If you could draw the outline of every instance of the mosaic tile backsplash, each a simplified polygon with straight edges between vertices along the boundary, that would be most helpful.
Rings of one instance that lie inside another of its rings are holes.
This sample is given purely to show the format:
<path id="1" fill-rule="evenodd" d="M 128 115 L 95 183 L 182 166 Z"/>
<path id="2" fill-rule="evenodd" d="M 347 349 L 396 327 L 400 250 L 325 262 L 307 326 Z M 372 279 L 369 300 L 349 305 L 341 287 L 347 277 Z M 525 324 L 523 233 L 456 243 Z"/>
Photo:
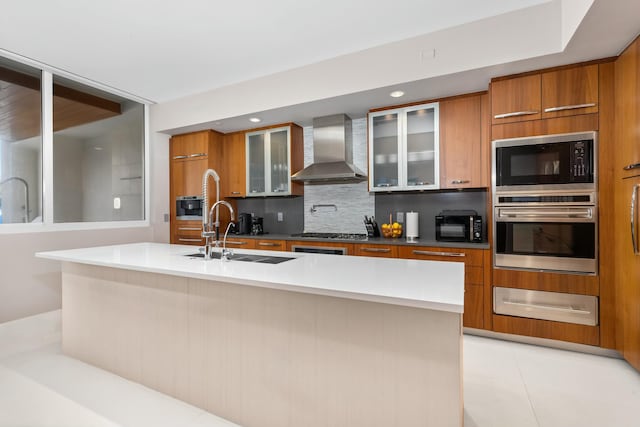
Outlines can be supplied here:
<path id="1" fill-rule="evenodd" d="M 375 197 L 368 192 L 368 184 L 365 182 L 350 184 L 305 185 L 304 206 L 304 232 L 313 232 L 366 233 L 364 225 L 364 215 L 373 216 L 375 209 Z M 354 163 L 360 170 L 367 172 L 367 123 L 366 118 L 352 120 Z M 304 127 L 304 161 L 305 167 L 312 163 L 313 157 L 313 126 Z M 313 205 L 336 205 L 334 206 L 320 206 L 312 213 Z"/>

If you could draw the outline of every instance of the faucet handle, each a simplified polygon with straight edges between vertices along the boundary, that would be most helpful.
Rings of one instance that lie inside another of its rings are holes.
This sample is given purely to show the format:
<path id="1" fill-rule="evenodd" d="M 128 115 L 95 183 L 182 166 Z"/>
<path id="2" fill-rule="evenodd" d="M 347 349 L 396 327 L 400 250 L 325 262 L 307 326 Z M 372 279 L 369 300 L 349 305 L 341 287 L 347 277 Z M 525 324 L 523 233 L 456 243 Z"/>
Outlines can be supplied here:
<path id="1" fill-rule="evenodd" d="M 223 248 L 221 256 L 221 260 L 228 261 L 230 261 L 230 257 L 233 256 L 233 250 L 231 249 L 227 249 Z"/>

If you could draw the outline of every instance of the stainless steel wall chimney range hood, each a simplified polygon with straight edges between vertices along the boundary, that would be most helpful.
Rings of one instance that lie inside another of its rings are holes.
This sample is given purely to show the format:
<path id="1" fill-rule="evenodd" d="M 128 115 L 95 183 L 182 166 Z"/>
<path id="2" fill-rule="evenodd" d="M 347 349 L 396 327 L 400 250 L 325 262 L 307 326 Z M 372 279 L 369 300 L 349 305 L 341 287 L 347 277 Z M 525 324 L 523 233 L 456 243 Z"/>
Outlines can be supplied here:
<path id="1" fill-rule="evenodd" d="M 314 158 L 312 164 L 292 176 L 293 181 L 301 181 L 311 184 L 346 183 L 363 181 L 367 179 L 366 174 L 353 165 L 352 121 L 345 113 L 317 118 L 313 119 L 313 148 Z"/>

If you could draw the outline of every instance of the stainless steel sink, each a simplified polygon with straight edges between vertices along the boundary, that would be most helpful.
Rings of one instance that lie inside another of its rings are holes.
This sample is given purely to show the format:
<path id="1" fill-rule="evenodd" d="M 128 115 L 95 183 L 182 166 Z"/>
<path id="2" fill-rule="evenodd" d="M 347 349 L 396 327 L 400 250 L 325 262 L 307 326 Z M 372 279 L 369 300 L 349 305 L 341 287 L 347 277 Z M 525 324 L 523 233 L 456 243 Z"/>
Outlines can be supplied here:
<path id="1" fill-rule="evenodd" d="M 270 256 L 250 254 L 234 254 L 229 256 L 229 260 L 235 261 L 254 262 L 268 264 L 277 264 L 291 260 L 296 258 L 294 257 Z M 204 258 L 204 254 L 200 253 L 196 253 L 192 254 L 184 255 L 192 258 Z M 220 259 L 222 253 L 218 252 L 215 252 L 212 254 L 214 259 Z"/>

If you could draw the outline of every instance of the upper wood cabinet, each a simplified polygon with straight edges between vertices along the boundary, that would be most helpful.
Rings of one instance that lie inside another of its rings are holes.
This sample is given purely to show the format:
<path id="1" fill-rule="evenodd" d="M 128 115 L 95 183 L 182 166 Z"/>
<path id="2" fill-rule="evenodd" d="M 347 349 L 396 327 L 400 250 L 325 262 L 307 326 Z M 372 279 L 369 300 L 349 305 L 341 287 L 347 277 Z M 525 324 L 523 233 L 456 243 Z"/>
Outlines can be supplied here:
<path id="1" fill-rule="evenodd" d="M 519 77 L 497 79 L 491 83 L 491 112 L 493 125 L 593 113 L 598 113 L 598 64 L 592 64 L 565 68 Z"/>
<path id="2" fill-rule="evenodd" d="M 302 128 L 294 124 L 288 124 L 227 135 L 225 149 L 225 166 L 228 183 L 225 194 L 228 197 L 256 197 L 302 195 L 304 190 L 303 183 L 291 182 L 291 175 L 303 168 L 303 137 Z"/>
<path id="3" fill-rule="evenodd" d="M 171 184 L 172 201 L 177 197 L 186 196 L 198 196 L 202 194 L 202 178 L 204 173 L 208 167 L 208 160 L 205 158 L 198 158 L 188 161 L 172 161 L 171 170 Z"/>
<path id="4" fill-rule="evenodd" d="M 529 120 L 541 119 L 541 76 L 538 74 L 526 76 L 494 81 L 491 84 L 491 104 L 492 124 L 508 123 Z"/>
<path id="5" fill-rule="evenodd" d="M 415 106 L 372 112 L 368 114 L 369 183 L 369 191 L 393 191 L 438 189 L 440 176 L 439 169 L 439 103 L 431 103 Z"/>
<path id="6" fill-rule="evenodd" d="M 225 136 L 223 152 L 224 162 L 224 174 L 226 183 L 226 187 L 225 197 L 245 197 L 247 189 L 246 182 L 246 164 L 245 141 L 245 132 L 236 132 Z"/>
<path id="7" fill-rule="evenodd" d="M 488 122 L 487 99 L 488 95 L 484 94 L 446 100 L 440 102 L 440 188 L 469 188 L 488 187 L 488 182 L 486 171 L 486 165 L 489 160 L 488 153 Z"/>
<path id="8" fill-rule="evenodd" d="M 208 155 L 209 147 L 209 141 L 212 131 L 204 131 L 202 132 L 198 132 L 180 135 L 176 135 L 171 138 L 170 147 L 170 160 L 186 160 L 201 157 L 205 157 Z"/>
<path id="9" fill-rule="evenodd" d="M 542 91 L 542 118 L 548 118 L 582 114 L 594 113 L 598 112 L 598 64 L 583 66 L 542 73 L 541 77 Z"/>
<path id="10" fill-rule="evenodd" d="M 617 177 L 621 177 L 640 174 L 640 41 L 636 39 L 621 55 L 615 63 L 616 111 L 616 120 L 617 124 L 616 135 L 616 151 L 617 155 L 614 162 L 614 171 Z"/>

